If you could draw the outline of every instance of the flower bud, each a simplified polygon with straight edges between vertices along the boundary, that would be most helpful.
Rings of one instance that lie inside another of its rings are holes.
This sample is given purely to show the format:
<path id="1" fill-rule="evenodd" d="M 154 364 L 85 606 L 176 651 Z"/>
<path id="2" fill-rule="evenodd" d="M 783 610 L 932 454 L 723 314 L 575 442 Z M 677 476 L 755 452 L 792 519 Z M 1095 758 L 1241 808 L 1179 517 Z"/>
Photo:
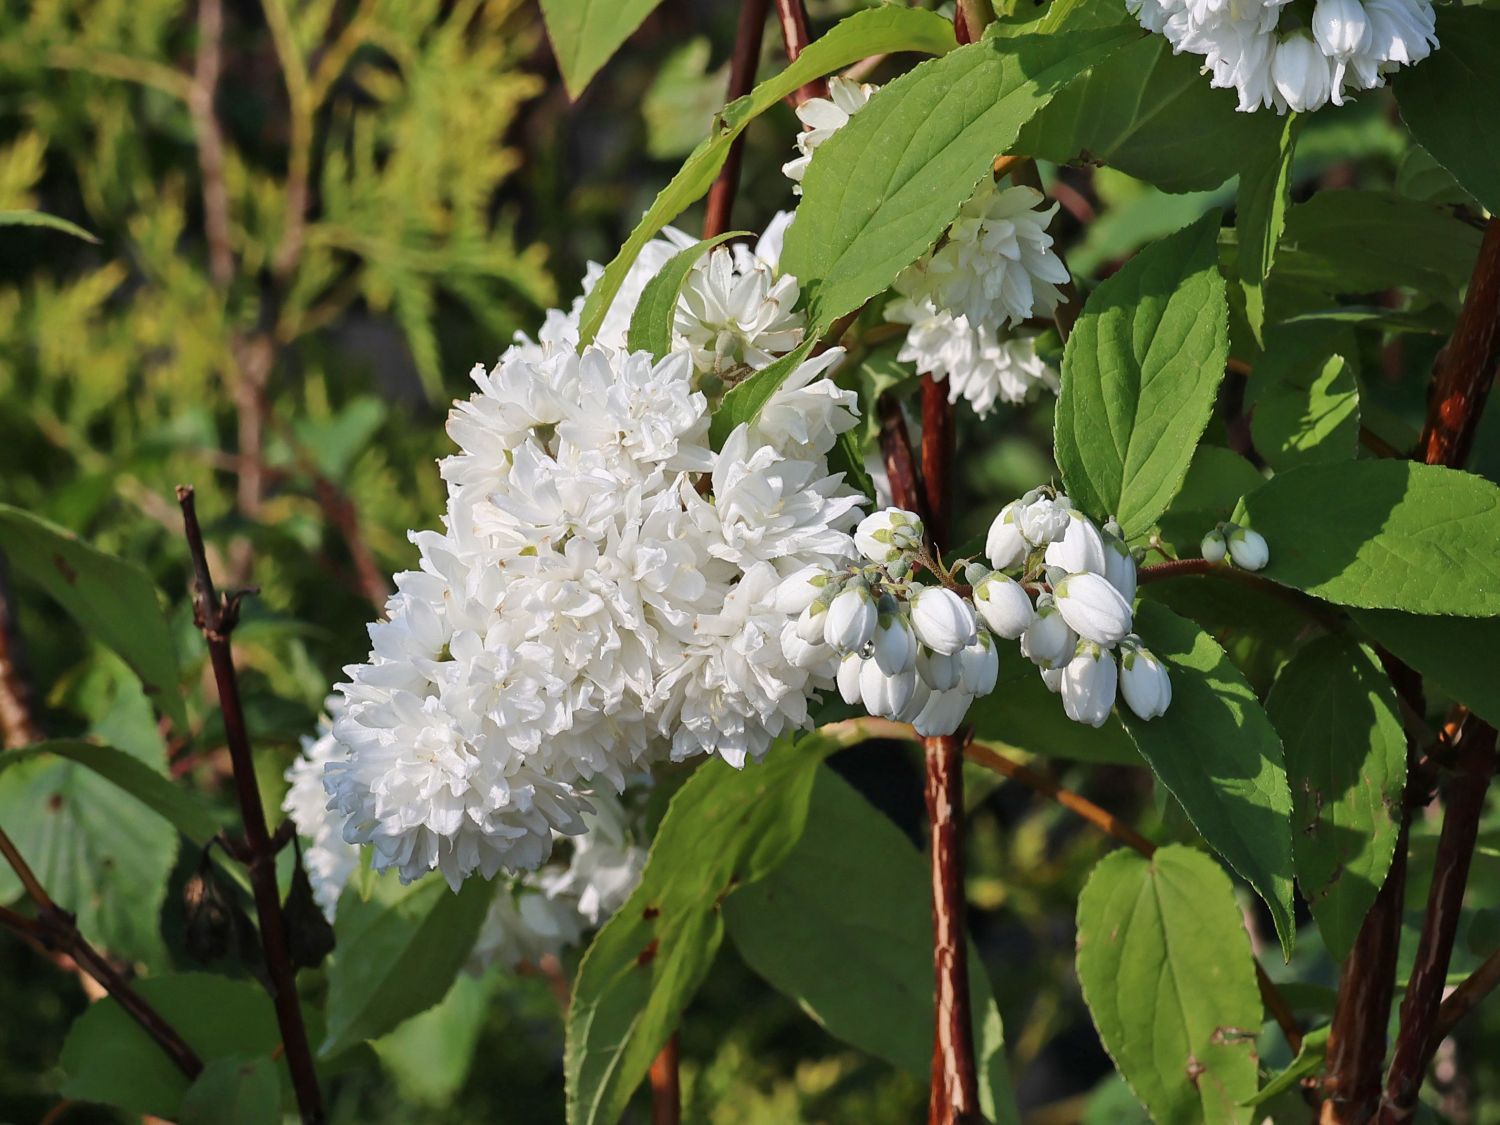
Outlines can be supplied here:
<path id="1" fill-rule="evenodd" d="M 881 612 L 873 638 L 873 658 L 883 671 L 892 675 L 906 671 L 914 666 L 917 650 L 916 640 L 910 624 L 904 614 Z"/>
<path id="2" fill-rule="evenodd" d="M 897 675 L 890 675 L 884 672 L 874 660 L 864 660 L 860 672 L 860 693 L 865 708 L 871 715 L 894 720 L 908 705 L 916 688 L 916 674 L 914 668 Z"/>
<path id="3" fill-rule="evenodd" d="M 836 683 L 840 696 L 846 704 L 855 705 L 861 702 L 862 696 L 860 679 L 864 659 L 856 653 L 847 653 L 841 659 L 836 676 Z"/>
<path id="4" fill-rule="evenodd" d="M 976 609 L 994 635 L 1010 640 L 1018 639 L 1034 619 L 1035 614 L 1030 597 L 1019 583 L 1007 576 L 997 572 L 989 575 L 974 588 L 974 603 Z"/>
<path id="5" fill-rule="evenodd" d="M 1048 690 L 1054 694 L 1060 693 L 1064 668 L 1058 668 L 1045 668 L 1040 670 L 1041 677 Z"/>
<path id="6" fill-rule="evenodd" d="M 1132 625 L 1131 609 L 1118 590 L 1097 573 L 1070 574 L 1053 588 L 1053 599 L 1065 622 L 1082 638 L 1106 646 L 1114 644 L 1130 632 Z"/>
<path id="7" fill-rule="evenodd" d="M 1066 715 L 1074 721 L 1097 727 L 1102 726 L 1107 719 L 1115 700 L 1118 681 L 1118 671 L 1112 657 L 1098 644 L 1087 641 L 1081 641 L 1073 657 L 1062 670 L 1060 693 Z"/>
<path id="8" fill-rule="evenodd" d="M 1223 533 L 1220 529 L 1216 528 L 1207 533 L 1202 540 L 1200 548 L 1202 558 L 1211 563 L 1219 563 L 1225 558 L 1227 551 L 1227 543 Z"/>
<path id="9" fill-rule="evenodd" d="M 878 612 L 868 587 L 862 582 L 853 582 L 833 599 L 826 614 L 824 636 L 825 642 L 840 652 L 861 651 L 870 643 L 878 623 Z"/>
<path id="10" fill-rule="evenodd" d="M 833 577 L 819 566 L 808 566 L 798 570 L 779 584 L 774 595 L 774 607 L 778 613 L 789 615 L 800 614 L 805 610 L 822 594 L 829 589 Z"/>
<path id="11" fill-rule="evenodd" d="M 1019 639 L 1022 654 L 1044 669 L 1061 667 L 1071 656 L 1077 644 L 1077 636 L 1062 617 L 1050 595 L 1042 595 L 1037 602 L 1035 619 Z"/>
<path id="12" fill-rule="evenodd" d="M 986 696 L 994 690 L 998 675 L 999 665 L 998 655 L 992 638 L 988 631 L 982 629 L 977 632 L 976 639 L 958 654 L 960 665 L 960 687 L 973 697 Z"/>
<path id="13" fill-rule="evenodd" d="M 1045 562 L 1051 566 L 1058 566 L 1070 574 L 1087 572 L 1105 575 L 1107 561 L 1103 539 L 1094 524 L 1079 512 L 1070 512 L 1066 528 L 1061 537 L 1052 542 L 1045 550 Z"/>
<path id="14" fill-rule="evenodd" d="M 1053 499 L 1043 495 L 1022 508 L 1016 517 L 1022 534 L 1032 546 L 1045 546 L 1063 537 L 1070 522 L 1070 501 L 1062 494 Z"/>
<path id="15" fill-rule="evenodd" d="M 1228 537 L 1228 551 L 1235 565 L 1245 570 L 1258 571 L 1267 564 L 1269 557 L 1268 545 L 1263 536 L 1252 530 L 1237 526 Z"/>
<path id="16" fill-rule="evenodd" d="M 1106 526 L 1103 533 L 1105 560 L 1104 576 L 1120 593 L 1127 603 L 1133 602 L 1137 587 L 1137 567 L 1134 557 L 1119 534 L 1118 525 L 1112 519 Z"/>
<path id="17" fill-rule="evenodd" d="M 1271 61 L 1271 77 L 1277 92 L 1290 109 L 1299 112 L 1315 110 L 1322 107 L 1330 98 L 1334 62 L 1326 57 L 1306 32 L 1298 28 L 1275 45 Z"/>
<path id="18" fill-rule="evenodd" d="M 967 603 L 951 590 L 941 587 L 924 587 L 911 601 L 912 622 L 917 638 L 935 652 L 950 655 L 958 652 L 974 639 L 976 626 L 974 615 Z"/>
<path id="19" fill-rule="evenodd" d="M 788 621 L 783 628 L 780 637 L 783 653 L 788 662 L 795 668 L 808 669 L 828 660 L 832 654 L 827 646 L 821 642 L 809 643 L 802 639 L 797 622 Z"/>
<path id="20" fill-rule="evenodd" d="M 1131 635 L 1120 644 L 1120 691 L 1131 710 L 1143 720 L 1149 720 L 1164 714 L 1170 705 L 1172 695 L 1170 680 L 1166 669 L 1154 655 L 1142 645 L 1138 637 Z"/>
<path id="21" fill-rule="evenodd" d="M 934 653 L 925 646 L 919 646 L 916 658 L 916 666 L 920 680 L 930 688 L 937 691 L 949 690 L 957 686 L 961 677 L 961 663 L 959 654 L 942 654 Z"/>
<path id="22" fill-rule="evenodd" d="M 802 611 L 796 622 L 796 631 L 801 640 L 809 644 L 821 644 L 824 639 L 828 604 L 820 599 L 815 601 Z"/>
<path id="23" fill-rule="evenodd" d="M 1317 0 L 1312 21 L 1312 31 L 1317 44 L 1323 54 L 1335 60 L 1344 61 L 1369 50 L 1373 37 L 1372 24 L 1360 0 Z"/>
<path id="24" fill-rule="evenodd" d="M 896 720 L 900 722 L 911 723 L 923 710 L 934 693 L 932 688 L 922 681 L 919 675 L 912 697 L 906 707 L 896 715 Z"/>
<path id="25" fill-rule="evenodd" d="M 985 553 L 991 565 L 997 569 L 1006 569 L 1021 565 L 1028 555 L 1030 547 L 1022 535 L 1018 519 L 1019 506 L 1017 502 L 1012 502 L 1003 508 L 991 524 L 986 540 Z"/>
<path id="26" fill-rule="evenodd" d="M 953 734 L 963 722 L 973 698 L 969 693 L 960 688 L 945 691 L 934 691 L 921 711 L 912 721 L 913 726 L 918 734 L 924 737 L 933 737 Z"/>
<path id="27" fill-rule="evenodd" d="M 855 545 L 864 557 L 874 563 L 887 563 L 895 561 L 906 552 L 920 546 L 923 535 L 923 526 L 916 514 L 897 508 L 887 508 L 865 517 L 857 526 L 854 533 Z"/>

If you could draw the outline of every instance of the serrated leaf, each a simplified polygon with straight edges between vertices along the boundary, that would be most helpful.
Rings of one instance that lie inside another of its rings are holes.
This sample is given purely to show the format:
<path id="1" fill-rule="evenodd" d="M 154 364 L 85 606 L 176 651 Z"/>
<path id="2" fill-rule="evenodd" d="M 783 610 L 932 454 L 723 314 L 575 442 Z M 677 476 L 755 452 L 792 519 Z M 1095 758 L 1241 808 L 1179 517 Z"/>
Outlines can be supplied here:
<path id="1" fill-rule="evenodd" d="M 934 1026 L 929 873 L 920 853 L 900 830 L 830 768 L 818 768 L 803 836 L 771 873 L 725 900 L 724 915 L 728 934 L 747 963 L 833 1035 L 922 1079 L 930 1074 Z M 970 945 L 969 972 L 977 1060 L 982 1074 L 981 1110 L 990 1122 L 1019 1122 L 1000 1036 L 1000 1019 L 984 965 Z"/>
<path id="2" fill-rule="evenodd" d="M 1281 671 L 1266 700 L 1266 709 L 1282 739 L 1293 800 L 1293 847 L 1297 877 L 1329 951 L 1340 961 L 1348 955 L 1363 919 L 1385 879 L 1395 847 L 1406 772 L 1406 742 L 1393 687 L 1372 652 L 1341 635 L 1318 638 L 1297 651 Z"/>
<path id="3" fill-rule="evenodd" d="M 0 503 L 0 544 L 15 570 L 44 589 L 90 634 L 123 658 L 140 679 L 148 698 L 182 731 L 189 730 L 180 688 L 180 674 L 174 642 L 153 583 L 140 567 L 92 548 L 67 530 L 17 508 Z"/>
<path id="4" fill-rule="evenodd" d="M 658 360 L 671 349 L 675 312 L 682 287 L 693 267 L 704 253 L 731 238 L 748 234 L 744 231 L 729 231 L 697 243 L 675 254 L 644 287 L 632 317 L 628 332 L 628 346 L 631 351 L 648 351 Z"/>
<path id="5" fill-rule="evenodd" d="M 436 1005 L 448 991 L 471 950 L 495 892 L 496 883 L 476 878 L 468 880 L 456 894 L 436 874 L 403 886 L 390 874 L 352 882 L 340 899 L 335 920 L 336 952 L 328 967 L 327 1033 L 317 1052 L 324 1059 L 359 1043 L 386 1034 L 406 1019 Z"/>
<path id="6" fill-rule="evenodd" d="M 70 1027 L 59 1061 L 65 1077 L 60 1091 L 64 1097 L 110 1105 L 136 1113 L 176 1119 L 181 1101 L 191 1085 L 166 1054 L 112 998 L 106 998 L 89 1007 Z M 179 973 L 136 981 L 135 988 L 180 1034 L 206 1064 L 225 1057 L 270 1055 L 282 1042 L 272 1001 L 257 983 L 201 973 Z"/>
<path id="7" fill-rule="evenodd" d="M 1246 405 L 1251 411 L 1251 431 L 1256 451 L 1277 471 L 1305 464 L 1354 460 L 1358 448 L 1360 420 L 1359 390 L 1355 369 L 1358 351 L 1352 330 L 1327 323 L 1279 324 L 1267 333 L 1265 351 L 1255 365 Z"/>
<path id="8" fill-rule="evenodd" d="M 87 242 L 96 244 L 100 241 L 96 236 L 71 221 L 49 214 L 33 210 L 0 210 L 0 226 L 27 226 L 48 228 L 60 231 Z"/>
<path id="9" fill-rule="evenodd" d="M 1403 68 L 1393 83 L 1401 114 L 1413 135 L 1441 165 L 1449 170 L 1463 187 L 1492 212 L 1500 212 L 1500 120 L 1492 109 L 1500 103 L 1500 72 L 1495 61 L 1500 55 L 1500 12 L 1479 7 L 1445 6 L 1437 9 L 1437 32 L 1442 46 L 1417 65 Z"/>
<path id="10" fill-rule="evenodd" d="M 1059 163 L 1104 164 L 1172 194 L 1216 188 L 1239 171 L 1244 152 L 1274 144 L 1280 120 L 1270 113 L 1236 113 L 1234 93 L 1211 87 L 1201 76 L 1199 62 L 1189 55 L 1176 55 L 1163 36 L 1151 35 L 1128 44 L 1063 90 L 1023 128 L 1016 150 Z"/>
<path id="11" fill-rule="evenodd" d="M 877 91 L 862 110 L 817 149 L 803 180 L 804 197 L 786 237 L 781 267 L 798 278 L 808 298 L 811 321 L 820 330 L 888 287 L 899 272 L 935 244 L 998 155 L 1009 151 L 1022 127 L 1070 78 L 1138 35 L 1138 30 L 1117 27 L 986 39 L 920 65 Z"/>
<path id="12" fill-rule="evenodd" d="M 793 63 L 748 94 L 725 107 L 718 116 L 713 133 L 699 145 L 656 198 L 587 297 L 580 320 L 580 345 L 591 343 L 628 270 L 646 242 L 707 191 L 722 166 L 734 140 L 750 122 L 800 86 L 831 71 L 873 55 L 894 52 L 941 54 L 954 47 L 952 22 L 933 12 L 890 6 L 853 13 L 808 45 Z"/>
<path id="13" fill-rule="evenodd" d="M 1386 610 L 1358 610 L 1354 615 L 1356 621 L 1376 642 L 1489 724 L 1500 726 L 1500 618 L 1462 618 L 1423 616 Z"/>
<path id="14" fill-rule="evenodd" d="M 281 1087 L 274 1063 L 266 1056 L 231 1055 L 209 1062 L 182 1099 L 180 1114 L 181 1125 L 263 1125 L 278 1119 Z"/>
<path id="15" fill-rule="evenodd" d="M 1241 1104 L 1256 1093 L 1258 1062 L 1255 1043 L 1263 1018 L 1249 942 L 1229 879 L 1207 855 L 1175 845 L 1158 849 L 1149 860 L 1125 849 L 1110 854 L 1096 866 L 1079 898 L 1077 970 L 1084 997 L 1104 1044 L 1123 1077 L 1159 1125 L 1212 1125 L 1247 1122 L 1252 1116 Z"/>
<path id="16" fill-rule="evenodd" d="M 404 1099 L 429 1108 L 447 1105 L 461 1090 L 470 1073 L 479 1036 L 488 1017 L 502 970 L 498 969 L 480 977 L 460 973 L 442 1002 L 405 1022 L 373 1044 L 383 1067 L 391 1073 Z"/>
<path id="17" fill-rule="evenodd" d="M 1202 537 L 1218 522 L 1228 520 L 1244 496 L 1264 484 L 1265 478 L 1248 460 L 1221 446 L 1202 444 L 1195 450 L 1182 484 L 1167 510 L 1159 519 L 1159 529 L 1165 540 L 1181 558 L 1199 554 Z"/>
<path id="18" fill-rule="evenodd" d="M 1285 227 L 1287 209 L 1289 205 L 1292 160 L 1303 115 L 1291 112 L 1282 121 L 1278 136 L 1269 144 L 1250 148 L 1251 159 L 1240 175 L 1235 227 L 1238 245 L 1239 280 L 1245 294 L 1247 318 L 1257 342 L 1263 339 L 1265 323 L 1265 300 L 1264 285 L 1273 265 L 1278 244 Z"/>
<path id="19" fill-rule="evenodd" d="M 815 734 L 774 746 L 764 761 L 737 771 L 719 759 L 704 763 L 674 796 L 657 832 L 640 885 L 592 942 L 579 967 L 568 1017 L 565 1062 L 568 1120 L 573 1125 L 610 1125 L 617 1121 L 711 965 L 724 933 L 719 902 L 737 888 L 756 881 L 778 865 L 802 833 L 817 764 L 837 746 L 830 736 Z"/>
<path id="20" fill-rule="evenodd" d="M 1168 667 L 1174 697 L 1166 714 L 1146 722 L 1121 706 L 1123 720 L 1139 751 L 1206 841 L 1264 899 L 1270 909 L 1285 954 L 1289 957 L 1296 933 L 1292 907 L 1293 861 L 1291 834 L 1292 801 L 1279 738 L 1247 682 L 1218 644 L 1201 629 L 1160 605 L 1144 601 L 1137 606 L 1134 626 L 1148 648 Z"/>
<path id="21" fill-rule="evenodd" d="M 75 762 L 35 754 L 13 764 L 7 760 L 20 751 L 0 755 L 0 821 L 53 899 L 76 916 L 79 928 L 87 939 L 126 959 L 160 964 L 165 958 L 159 915 L 177 852 L 176 832 L 162 819 L 141 815 L 137 801 L 104 777 Z M 0 901 L 11 902 L 23 893 L 16 874 L 7 866 L 0 869 Z M 149 772 L 131 759 L 130 765 Z"/>
<path id="22" fill-rule="evenodd" d="M 713 412 L 710 423 L 710 443 L 716 451 L 739 425 L 753 423 L 762 409 L 786 380 L 810 355 L 818 340 L 810 335 L 797 348 L 743 379 L 727 392 Z"/>
<path id="23" fill-rule="evenodd" d="M 598 71 L 659 4 L 662 0 L 541 0 L 542 13 L 558 64 L 570 97 L 577 99 Z"/>
<path id="24" fill-rule="evenodd" d="M 1228 311 L 1224 282 L 1217 268 L 1218 212 L 1214 211 L 1176 235 L 1147 247 L 1091 294 L 1066 344 L 1055 426 L 1056 458 L 1069 496 L 1080 509 L 1097 518 L 1116 515 L 1127 538 L 1142 534 L 1165 511 L 1184 479 L 1195 448 L 1210 415 L 1228 355 Z"/>
<path id="25" fill-rule="evenodd" d="M 1358 608 L 1397 609 L 1412 613 L 1491 617 L 1500 615 L 1500 489 L 1489 480 L 1454 469 L 1385 459 L 1303 467 L 1280 473 L 1243 501 L 1243 521 L 1267 538 L 1271 559 L 1261 575 L 1329 601 Z"/>

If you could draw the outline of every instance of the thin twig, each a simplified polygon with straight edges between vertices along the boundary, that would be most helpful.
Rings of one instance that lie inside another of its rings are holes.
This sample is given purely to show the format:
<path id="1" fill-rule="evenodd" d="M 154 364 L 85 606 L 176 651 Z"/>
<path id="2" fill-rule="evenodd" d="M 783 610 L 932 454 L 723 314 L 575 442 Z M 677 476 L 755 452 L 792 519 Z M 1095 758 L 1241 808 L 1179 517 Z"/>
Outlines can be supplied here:
<path id="1" fill-rule="evenodd" d="M 195 509 L 193 488 L 181 486 L 176 489 L 196 578 L 195 622 L 205 637 L 218 690 L 220 707 L 245 833 L 243 848 L 255 901 L 269 983 L 300 1113 L 305 1123 L 322 1122 L 324 1115 L 321 1094 L 298 998 L 276 878 L 275 857 L 278 847 L 268 827 L 259 788 L 229 639 L 239 616 L 239 594 L 220 595 L 215 590 Z"/>
<path id="2" fill-rule="evenodd" d="M 1086 798 L 1062 786 L 1053 779 L 999 753 L 985 744 L 971 741 L 964 752 L 969 759 L 1027 787 L 1074 813 L 1111 837 L 1148 858 L 1154 854 L 1156 846 L 1132 826 Z M 1293 1053 L 1300 1051 L 1303 1037 L 1291 1007 L 1257 959 L 1254 963 L 1262 1000 L 1283 1032 Z"/>
<path id="3" fill-rule="evenodd" d="M 48 951 L 65 954 L 85 973 L 100 985 L 120 1006 L 160 1047 L 190 1081 L 195 1080 L 203 1069 L 201 1060 L 171 1024 L 132 987 L 112 964 L 83 937 L 72 914 L 59 908 L 47 893 L 8 835 L 0 829 L 0 853 L 15 872 L 37 912 L 37 918 L 28 918 L 8 909 L 0 908 L 0 922 Z"/>
<path id="4" fill-rule="evenodd" d="M 221 68 L 223 20 L 222 0 L 200 0 L 198 12 L 198 39 L 193 80 L 188 105 L 198 142 L 197 151 L 202 187 L 205 232 L 208 248 L 210 275 L 217 289 L 227 290 L 233 278 L 234 263 L 230 240 L 230 220 L 224 170 L 224 139 L 215 111 L 215 101 Z"/>
<path id="5" fill-rule="evenodd" d="M 733 53 L 726 101 L 732 101 L 749 93 L 753 86 L 769 9 L 769 0 L 742 0 Z M 743 131 L 732 141 L 723 165 L 708 194 L 703 232 L 703 238 L 713 238 L 730 228 L 730 218 L 739 181 L 745 135 Z"/>
<path id="6" fill-rule="evenodd" d="M 776 0 L 776 9 L 788 60 L 794 62 L 811 40 L 808 17 L 804 0 Z M 805 84 L 791 95 L 793 105 L 799 105 L 811 98 L 826 97 L 828 92 L 827 80 L 819 77 Z"/>
<path id="7" fill-rule="evenodd" d="M 674 1032 L 651 1065 L 649 1072 L 649 1083 L 651 1091 L 651 1125 L 678 1125 L 681 1120 L 681 1105 L 679 1071 L 679 1036 Z"/>
<path id="8" fill-rule="evenodd" d="M 4 555 L 0 552 L 0 748 L 13 749 L 42 740 L 45 735 L 33 716 L 30 687 L 24 673 L 20 635 L 11 608 L 7 565 Z"/>
<path id="9" fill-rule="evenodd" d="M 284 0 L 263 0 L 263 8 L 287 91 L 289 115 L 289 150 L 284 223 L 281 239 L 272 258 L 273 270 L 278 279 L 285 280 L 291 273 L 300 257 L 305 237 L 313 130 L 314 102 L 305 60 L 295 38 Z"/>
<path id="10" fill-rule="evenodd" d="M 1433 1041 L 1439 1043 L 1453 1032 L 1460 1021 L 1472 1011 L 1482 999 L 1500 986 L 1500 949 L 1493 953 L 1443 1000 L 1438 1010 L 1432 1033 Z"/>
<path id="11" fill-rule="evenodd" d="M 963 828 L 962 740 L 957 736 L 923 738 L 925 766 L 924 799 L 930 826 L 930 870 L 932 887 L 934 934 L 935 1020 L 934 1047 L 931 1068 L 930 1125 L 945 1125 L 977 1119 L 979 1111 L 969 985 L 964 881 Z"/>

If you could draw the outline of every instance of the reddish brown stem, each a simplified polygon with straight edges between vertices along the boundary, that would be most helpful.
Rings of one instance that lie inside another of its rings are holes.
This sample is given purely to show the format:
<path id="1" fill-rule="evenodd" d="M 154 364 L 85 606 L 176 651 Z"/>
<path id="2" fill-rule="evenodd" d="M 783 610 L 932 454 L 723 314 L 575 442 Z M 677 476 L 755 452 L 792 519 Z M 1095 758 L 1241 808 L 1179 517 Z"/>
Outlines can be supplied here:
<path id="1" fill-rule="evenodd" d="M 926 505 L 917 471 L 915 457 L 900 404 L 891 394 L 883 394 L 877 401 L 880 429 L 879 436 L 883 459 L 889 480 L 893 503 L 898 507 L 923 515 L 925 520 Z"/>
<path id="2" fill-rule="evenodd" d="M 78 930 L 73 916 L 56 905 L 8 836 L 0 829 L 0 853 L 16 873 L 28 897 L 38 910 L 34 920 L 7 909 L 0 909 L 0 922 L 49 951 L 66 955 L 105 990 L 120 1006 L 161 1048 L 173 1063 L 191 1081 L 196 1079 L 203 1069 L 202 1061 L 171 1024 L 139 994 L 110 962 L 91 945 Z"/>
<path id="3" fill-rule="evenodd" d="M 243 849 L 255 902 L 271 994 L 301 1116 L 307 1124 L 324 1120 L 322 1099 L 296 989 L 294 967 L 289 953 L 275 870 L 276 841 L 269 830 L 259 789 L 229 638 L 238 620 L 239 594 L 220 595 L 215 590 L 196 513 L 192 487 L 178 486 L 177 493 L 196 578 L 195 621 L 205 637 L 218 691 L 220 707 L 245 834 Z"/>
<path id="4" fill-rule="evenodd" d="M 769 9 L 769 0 L 743 0 L 738 22 L 726 101 L 732 101 L 749 93 L 753 86 Z M 745 135 L 742 131 L 732 142 L 724 163 L 708 194 L 703 232 L 703 238 L 712 238 L 730 229 L 730 218 L 739 181 Z"/>
<path id="5" fill-rule="evenodd" d="M 679 1125 L 681 1118 L 681 1106 L 679 1076 L 679 1038 L 674 1032 L 652 1063 L 649 1072 L 649 1081 L 651 1092 L 651 1125 Z"/>
<path id="6" fill-rule="evenodd" d="M 1459 743 L 1456 774 L 1448 788 L 1445 814 L 1417 953 L 1400 1011 L 1400 1024 L 1379 1117 L 1381 1125 L 1393 1125 L 1410 1120 L 1416 1111 L 1418 1094 L 1439 1039 L 1434 1032 L 1459 921 L 1466 882 L 1490 781 L 1495 771 L 1496 729 L 1471 718 Z"/>
<path id="7" fill-rule="evenodd" d="M 811 40 L 808 17 L 804 0 L 776 0 L 776 9 L 788 61 L 795 61 Z M 794 92 L 791 100 L 795 106 L 811 98 L 827 96 L 828 89 L 826 79 L 820 77 L 809 82 Z"/>
<path id="8" fill-rule="evenodd" d="M 1500 369 L 1500 217 L 1492 217 L 1487 223 L 1480 251 L 1454 333 L 1435 364 L 1429 395 L 1428 412 L 1419 447 L 1426 463 L 1461 467 L 1467 461 L 1485 401 Z"/>
<path id="9" fill-rule="evenodd" d="M 936 1018 L 928 1125 L 946 1125 L 978 1116 L 977 1074 L 975 1070 L 968 977 L 963 876 L 963 802 L 961 740 L 956 736 L 924 738 L 926 808 L 931 830 L 931 877 L 933 902 L 935 995 Z"/>
<path id="10" fill-rule="evenodd" d="M 1493 953 L 1441 1003 L 1432 1033 L 1433 1042 L 1439 1043 L 1454 1031 L 1458 1023 L 1474 1009 L 1480 1001 L 1500 986 L 1500 949 Z"/>
<path id="11" fill-rule="evenodd" d="M 925 372 L 921 377 L 920 388 L 923 426 L 921 452 L 921 479 L 926 511 L 926 527 L 930 540 L 937 545 L 947 544 L 949 537 L 948 517 L 949 473 L 955 446 L 954 412 L 948 400 L 946 383 L 935 379 Z"/>

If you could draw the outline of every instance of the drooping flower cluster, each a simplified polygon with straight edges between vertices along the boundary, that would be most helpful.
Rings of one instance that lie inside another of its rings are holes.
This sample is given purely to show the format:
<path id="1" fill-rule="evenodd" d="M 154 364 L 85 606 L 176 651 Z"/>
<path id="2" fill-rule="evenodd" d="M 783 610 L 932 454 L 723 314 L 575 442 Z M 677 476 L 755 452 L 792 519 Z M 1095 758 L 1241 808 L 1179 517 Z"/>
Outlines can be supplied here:
<path id="1" fill-rule="evenodd" d="M 1422 61 L 1438 44 L 1431 0 L 1317 0 L 1311 7 L 1310 27 L 1301 8 L 1283 0 L 1126 0 L 1127 7 L 1147 30 L 1164 34 L 1176 51 L 1202 55 L 1213 86 L 1237 90 L 1241 112 L 1272 106 L 1277 112 L 1317 110 L 1329 102 L 1341 106 L 1347 93 L 1381 87 L 1388 75 L 1400 67 Z"/>
<path id="2" fill-rule="evenodd" d="M 776 277 L 774 251 L 702 262 L 678 305 L 674 348 L 661 360 L 622 347 L 639 290 L 682 241 L 672 235 L 649 244 L 606 315 L 598 344 L 576 351 L 580 306 L 550 315 L 537 341 L 520 338 L 493 370 L 474 369 L 477 394 L 455 405 L 447 427 L 460 452 L 441 463 L 449 495 L 443 530 L 414 533 L 420 567 L 398 575 L 385 620 L 371 626 L 371 658 L 349 668 L 333 730 L 342 751 L 326 764 L 323 780 L 347 841 L 372 845 L 374 866 L 411 879 L 437 868 L 455 888 L 468 875 L 534 869 L 548 859 L 555 835 L 585 833 L 600 785 L 622 790 L 627 776 L 660 759 L 715 753 L 737 766 L 762 755 L 779 734 L 809 723 L 809 702 L 833 683 L 834 664 L 790 660 L 780 641 L 791 618 L 771 597 L 787 576 L 810 566 L 836 568 L 850 558 L 859 499 L 825 461 L 838 434 L 854 425 L 855 396 L 823 377 L 842 355 L 836 348 L 798 366 L 751 424 L 742 424 L 714 451 L 709 441 L 709 402 L 697 378 L 727 362 L 755 366 L 799 339 L 804 326 L 789 315 L 797 283 Z M 710 335 L 698 331 L 719 311 L 726 314 Z"/>
<path id="3" fill-rule="evenodd" d="M 610 794 L 594 794 L 591 799 L 596 809 L 584 815 L 587 832 L 560 840 L 571 852 L 498 888 L 467 965 L 476 974 L 496 964 L 512 968 L 524 962 L 534 963 L 579 941 L 586 932 L 602 924 L 624 902 L 639 881 L 646 853 L 621 801 Z M 306 843 L 301 854 L 317 902 L 331 922 L 335 916 L 338 900 L 360 862 L 359 847 L 343 840 L 337 818 L 331 814 L 323 784 L 323 768 L 342 753 L 325 718 L 316 738 L 303 737 L 303 752 L 286 772 L 290 787 L 282 805 Z M 342 698 L 334 695 L 327 702 L 331 710 L 342 708 Z"/>
<path id="4" fill-rule="evenodd" d="M 1201 542 L 1201 554 L 1204 559 L 1213 563 L 1223 562 L 1227 554 L 1234 565 L 1244 570 L 1257 571 L 1263 568 L 1269 560 L 1269 549 L 1266 540 L 1259 533 L 1230 522 L 1221 522 L 1207 533 Z"/>

